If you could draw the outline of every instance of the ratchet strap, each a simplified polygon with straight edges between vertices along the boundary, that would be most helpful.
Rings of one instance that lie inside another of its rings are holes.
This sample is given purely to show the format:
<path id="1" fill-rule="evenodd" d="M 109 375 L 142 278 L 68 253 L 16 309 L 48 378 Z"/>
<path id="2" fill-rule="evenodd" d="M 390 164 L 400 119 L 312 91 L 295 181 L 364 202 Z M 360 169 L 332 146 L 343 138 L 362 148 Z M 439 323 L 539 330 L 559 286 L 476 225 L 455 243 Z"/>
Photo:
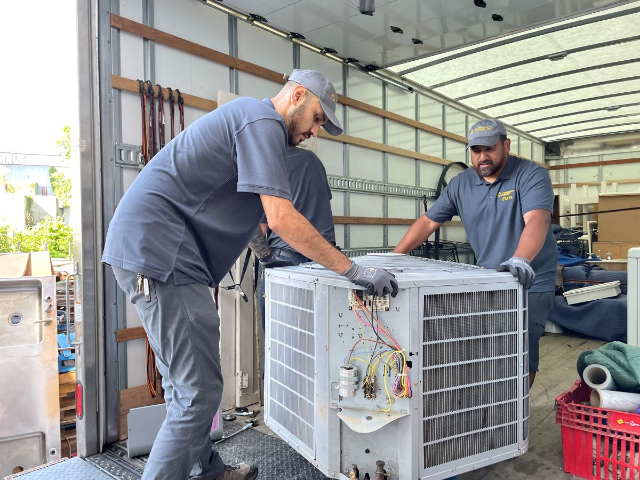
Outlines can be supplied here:
<path id="1" fill-rule="evenodd" d="M 234 285 L 223 287 L 226 290 L 236 290 L 241 297 L 245 302 L 248 302 L 248 298 L 246 294 L 242 289 L 241 284 L 244 278 L 250 262 L 252 252 L 248 247 L 244 261 L 243 268 L 241 274 L 240 281 L 236 282 L 233 276 L 232 270 L 229 270 L 229 275 Z"/>

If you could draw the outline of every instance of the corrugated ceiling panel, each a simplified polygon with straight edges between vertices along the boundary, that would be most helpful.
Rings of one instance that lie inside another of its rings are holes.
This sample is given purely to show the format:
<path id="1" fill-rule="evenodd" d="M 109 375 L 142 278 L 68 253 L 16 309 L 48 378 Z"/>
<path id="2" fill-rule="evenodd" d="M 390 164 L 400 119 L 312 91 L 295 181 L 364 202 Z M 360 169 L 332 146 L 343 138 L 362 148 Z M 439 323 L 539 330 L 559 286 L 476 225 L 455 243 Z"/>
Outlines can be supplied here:
<path id="1" fill-rule="evenodd" d="M 613 62 L 640 59 L 640 40 L 623 44 L 600 48 L 591 51 L 575 53 L 560 61 L 554 61 L 544 60 L 523 66 L 501 70 L 497 72 L 479 76 L 444 86 L 435 90 L 451 98 L 463 97 L 494 88 L 497 88 L 520 82 L 544 78 L 552 75 L 556 75 L 587 67 L 595 69 L 599 66 L 604 66 Z M 467 62 L 475 62 L 475 59 L 466 59 Z M 413 79 L 413 74 L 408 74 L 408 78 Z M 525 87 L 535 89 L 535 85 Z"/>
<path id="2" fill-rule="evenodd" d="M 558 117 L 554 121 L 555 124 L 566 123 L 573 120 L 570 118 L 580 113 L 582 119 L 582 112 L 598 110 L 604 112 L 606 108 L 623 107 L 616 111 L 617 114 L 625 113 L 625 105 L 636 104 L 640 104 L 640 93 L 635 93 L 623 97 L 589 101 L 587 104 L 579 103 L 548 108 L 542 110 L 519 115 L 510 116 L 505 118 L 505 122 L 515 126 L 521 126 L 526 124 L 528 128 L 532 128 L 533 123 L 539 122 L 550 117 Z"/>
<path id="3" fill-rule="evenodd" d="M 636 78 L 631 81 L 612 83 L 605 85 L 590 86 L 586 88 L 582 88 L 553 94 L 542 94 L 542 96 L 526 100 L 513 101 L 506 104 L 494 107 L 481 107 L 481 109 L 491 116 L 504 118 L 505 120 L 511 115 L 525 112 L 529 110 L 542 108 L 572 101 L 588 102 L 595 97 L 611 95 L 617 95 L 624 96 L 625 93 L 640 91 L 640 78 Z"/>
<path id="4" fill-rule="evenodd" d="M 632 107 L 622 108 L 613 112 L 609 112 L 603 109 L 599 109 L 594 111 L 582 113 L 575 115 L 568 115 L 556 118 L 546 118 L 541 116 L 527 123 L 522 125 L 519 127 L 526 131 L 543 128 L 554 127 L 568 124 L 573 122 L 591 120 L 625 114 L 634 114 L 640 110 L 640 106 L 637 105 Z"/>
<path id="5" fill-rule="evenodd" d="M 564 126 L 556 128 L 548 128 L 541 130 L 536 130 L 537 135 L 550 137 L 551 136 L 564 135 L 570 133 L 588 130 L 592 130 L 596 128 L 602 128 L 613 125 L 619 125 L 640 122 L 640 110 L 624 116 L 603 117 L 595 121 L 587 121 Z"/>
<path id="6" fill-rule="evenodd" d="M 498 92 L 492 92 L 472 97 L 464 103 L 476 105 L 479 108 L 488 105 L 517 99 L 535 94 L 550 92 L 581 86 L 613 81 L 622 78 L 626 78 L 640 75 L 640 60 L 639 62 L 625 65 L 602 68 L 589 72 L 585 72 L 567 75 L 538 81 L 532 84 L 521 85 L 514 87 L 508 87 L 507 85 Z"/>
<path id="7" fill-rule="evenodd" d="M 480 74 L 490 69 L 501 68 L 513 62 L 520 62 L 546 56 L 567 50 L 587 47 L 592 45 L 615 41 L 621 41 L 628 37 L 632 29 L 640 23 L 640 12 L 627 16 L 604 20 L 595 24 L 567 29 L 489 49 L 476 53 L 471 58 L 462 57 L 440 64 L 435 68 L 429 68 L 429 86 L 453 80 L 467 75 Z M 558 70 L 566 69 L 565 62 L 555 62 L 554 68 Z"/>
<path id="8" fill-rule="evenodd" d="M 439 60 L 468 51 L 477 49 L 479 47 L 487 47 L 493 44 L 504 41 L 506 37 L 500 36 L 486 41 L 479 44 L 469 45 L 449 51 L 432 55 L 425 58 L 410 61 L 394 66 L 388 67 L 390 71 L 398 72 L 414 68 L 424 64 Z M 575 22 L 576 18 L 580 20 L 585 20 L 602 16 L 603 11 L 597 11 L 573 18 L 557 21 L 552 24 L 558 27 Z M 638 7 L 638 2 L 629 2 L 622 5 L 606 8 L 605 13 L 610 14 L 636 8 Z M 514 33 L 508 37 L 510 39 L 547 29 L 549 25 L 543 25 L 538 27 L 526 29 L 522 31 Z M 612 1 L 606 1 L 602 2 L 598 2 L 598 6 L 602 8 L 618 2 Z M 558 3 L 556 5 L 558 9 L 566 8 L 569 6 Z"/>
<path id="9" fill-rule="evenodd" d="M 640 122 L 635 124 L 620 126 L 614 126 L 602 128 L 596 130 L 584 131 L 583 132 L 570 134 L 567 136 L 560 135 L 556 136 L 543 137 L 543 140 L 547 142 L 570 138 L 572 139 L 579 138 L 588 137 L 596 135 L 601 135 L 618 133 L 627 132 L 635 132 L 640 131 Z"/>

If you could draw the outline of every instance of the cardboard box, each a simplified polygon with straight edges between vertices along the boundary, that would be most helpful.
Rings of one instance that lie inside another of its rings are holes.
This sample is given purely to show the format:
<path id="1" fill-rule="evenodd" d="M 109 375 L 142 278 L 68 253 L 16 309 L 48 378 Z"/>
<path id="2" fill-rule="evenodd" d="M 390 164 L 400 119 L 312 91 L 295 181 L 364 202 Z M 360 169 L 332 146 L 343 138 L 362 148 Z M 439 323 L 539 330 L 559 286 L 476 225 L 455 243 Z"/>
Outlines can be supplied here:
<path id="1" fill-rule="evenodd" d="M 640 246 L 640 242 L 603 242 L 599 241 L 593 243 L 592 249 L 593 247 L 592 253 L 600 256 L 603 260 L 607 258 L 607 252 L 611 252 L 611 258 L 617 260 L 626 260 L 628 256 L 628 250 L 635 247 Z"/>
<path id="2" fill-rule="evenodd" d="M 598 212 L 602 211 L 626 208 L 638 207 L 638 210 L 631 210 L 619 212 L 605 213 L 598 214 L 597 218 L 598 222 L 598 240 L 608 242 L 640 242 L 640 193 L 624 193 L 618 194 L 599 194 Z"/>
<path id="3" fill-rule="evenodd" d="M 44 251 L 42 252 L 20 253 L 0 254 L 0 278 L 12 278 L 28 276 L 45 276 L 54 275 L 54 272 L 49 252 Z"/>

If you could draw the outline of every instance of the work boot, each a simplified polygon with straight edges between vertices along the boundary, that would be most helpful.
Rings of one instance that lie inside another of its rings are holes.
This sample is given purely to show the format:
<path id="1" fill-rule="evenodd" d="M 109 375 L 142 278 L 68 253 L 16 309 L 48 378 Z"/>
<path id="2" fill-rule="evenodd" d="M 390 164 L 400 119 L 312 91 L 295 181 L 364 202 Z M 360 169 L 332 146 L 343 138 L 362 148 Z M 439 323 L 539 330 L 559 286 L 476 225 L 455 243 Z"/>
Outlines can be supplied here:
<path id="1" fill-rule="evenodd" d="M 236 465 L 225 465 L 223 475 L 216 480 L 255 480 L 258 475 L 258 467 L 254 465 L 249 465 L 243 462 Z"/>

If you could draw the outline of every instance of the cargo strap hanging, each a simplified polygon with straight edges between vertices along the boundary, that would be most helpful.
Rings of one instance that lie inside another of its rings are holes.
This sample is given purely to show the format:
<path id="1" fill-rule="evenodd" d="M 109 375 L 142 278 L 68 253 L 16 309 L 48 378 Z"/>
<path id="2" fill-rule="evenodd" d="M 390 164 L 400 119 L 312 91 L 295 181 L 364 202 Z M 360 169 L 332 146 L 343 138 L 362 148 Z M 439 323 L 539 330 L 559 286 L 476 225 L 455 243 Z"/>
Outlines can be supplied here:
<path id="1" fill-rule="evenodd" d="M 165 127 L 164 104 L 164 94 L 161 86 L 157 83 L 158 92 L 157 94 L 158 102 L 157 121 L 158 129 L 159 151 L 163 148 L 165 144 Z"/>
<path id="2" fill-rule="evenodd" d="M 147 108 L 147 104 L 145 84 L 142 80 L 138 80 L 139 86 L 139 93 L 141 102 L 142 122 L 142 131 L 141 154 L 141 164 L 145 166 L 148 162 L 148 148 L 147 129 L 146 120 L 147 116 L 146 112 Z"/>
<path id="3" fill-rule="evenodd" d="M 236 283 L 233 275 L 232 270 L 229 270 L 229 275 L 233 283 L 233 285 L 222 287 L 226 290 L 236 290 L 241 297 L 245 302 L 248 302 L 248 298 L 246 294 L 242 289 L 241 284 L 245 276 L 250 260 L 252 254 L 251 249 L 248 248 L 246 254 L 241 275 L 239 282 Z"/>
<path id="4" fill-rule="evenodd" d="M 155 118 L 155 95 L 151 81 L 147 81 L 147 94 L 149 99 L 148 120 L 148 135 L 149 151 L 149 155 L 148 162 L 154 157 L 157 152 L 157 148 Z"/>
<path id="5" fill-rule="evenodd" d="M 184 100 L 179 90 L 178 89 L 174 90 L 177 92 L 178 99 L 179 115 L 179 119 L 180 131 L 181 133 L 184 129 Z"/>
<path id="6" fill-rule="evenodd" d="M 147 385 L 149 394 L 151 398 L 155 398 L 157 394 L 158 381 L 159 373 L 156 364 L 156 358 L 155 354 L 152 349 L 147 338 L 146 343 L 146 352 L 147 356 L 146 361 Z"/>
<path id="7" fill-rule="evenodd" d="M 141 157 L 140 161 L 142 166 L 146 165 L 166 144 L 166 126 L 164 105 L 165 97 L 163 89 L 161 85 L 157 84 L 157 94 L 150 80 L 146 81 L 138 80 L 141 105 L 142 128 Z M 178 102 L 179 114 L 179 121 L 180 133 L 184 130 L 185 126 L 184 113 L 184 100 L 179 90 L 173 90 L 167 87 L 170 109 L 171 139 L 175 138 L 174 117 L 175 102 Z M 158 102 L 157 109 L 155 104 L 156 98 Z"/>
<path id="8" fill-rule="evenodd" d="M 170 134 L 172 140 L 175 136 L 174 131 L 174 100 L 173 91 L 171 88 L 167 88 L 168 92 L 170 108 Z"/>

